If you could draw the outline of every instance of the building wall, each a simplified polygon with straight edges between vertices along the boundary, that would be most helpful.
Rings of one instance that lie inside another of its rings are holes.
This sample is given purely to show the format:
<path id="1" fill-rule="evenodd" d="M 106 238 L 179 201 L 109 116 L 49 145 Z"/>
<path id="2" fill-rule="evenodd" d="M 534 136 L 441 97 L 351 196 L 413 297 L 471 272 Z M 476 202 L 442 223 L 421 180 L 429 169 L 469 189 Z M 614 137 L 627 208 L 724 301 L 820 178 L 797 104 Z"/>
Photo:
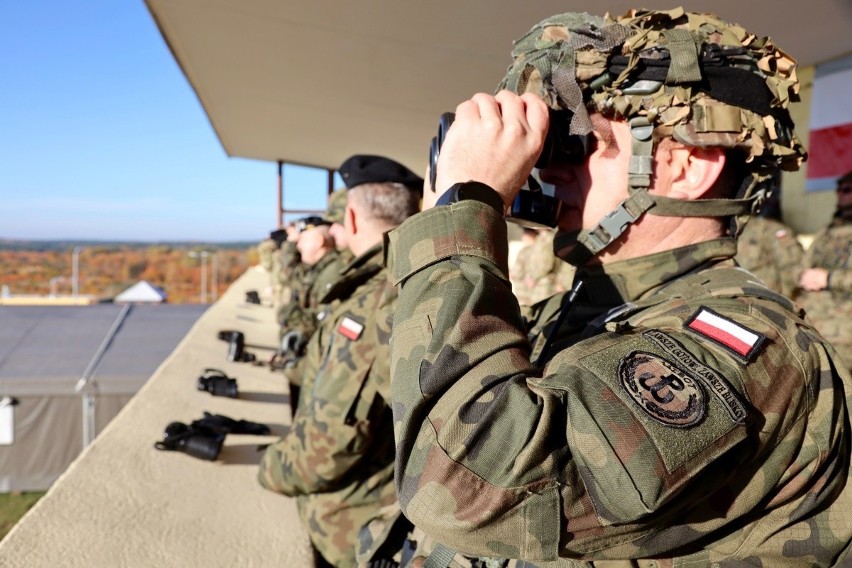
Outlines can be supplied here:
<path id="1" fill-rule="evenodd" d="M 782 214 L 784 221 L 800 234 L 813 234 L 828 224 L 835 210 L 836 198 L 833 191 L 805 192 L 805 186 L 807 171 L 807 163 L 802 167 L 798 172 L 785 172 L 782 176 Z M 812 99 L 815 66 L 799 67 L 800 94 L 801 102 L 791 105 L 791 116 L 795 123 L 797 133 L 807 148 L 810 125 L 809 117 Z"/>

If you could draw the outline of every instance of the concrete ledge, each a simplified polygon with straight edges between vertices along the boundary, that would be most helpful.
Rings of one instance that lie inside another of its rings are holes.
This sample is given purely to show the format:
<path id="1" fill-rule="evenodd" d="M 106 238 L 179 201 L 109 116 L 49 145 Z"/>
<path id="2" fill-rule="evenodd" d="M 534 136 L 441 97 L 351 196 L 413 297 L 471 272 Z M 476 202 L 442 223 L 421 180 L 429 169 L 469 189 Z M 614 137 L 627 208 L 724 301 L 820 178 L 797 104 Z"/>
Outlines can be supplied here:
<path id="1" fill-rule="evenodd" d="M 258 266 L 247 271 L 202 317 L 141 390 L 0 543 L 0 567 L 107 567 L 312 566 L 309 540 L 298 519 L 295 500 L 266 491 L 255 480 L 261 455 L 256 446 L 274 441 L 291 423 L 284 376 L 259 366 L 226 362 L 227 345 L 216 337 L 220 328 L 244 331 L 247 344 L 273 347 L 278 336 L 272 307 L 244 303 L 246 290 L 264 288 L 269 276 Z M 202 461 L 179 452 L 161 452 L 153 448 L 169 421 L 189 422 L 202 417 L 204 411 L 264 423 L 272 428 L 272 436 L 228 435 L 217 462 Z M 217 398 L 195 388 L 197 377 L 208 367 L 218 368 L 238 380 L 240 399 Z M 262 360 L 272 352 L 246 346 Z"/>

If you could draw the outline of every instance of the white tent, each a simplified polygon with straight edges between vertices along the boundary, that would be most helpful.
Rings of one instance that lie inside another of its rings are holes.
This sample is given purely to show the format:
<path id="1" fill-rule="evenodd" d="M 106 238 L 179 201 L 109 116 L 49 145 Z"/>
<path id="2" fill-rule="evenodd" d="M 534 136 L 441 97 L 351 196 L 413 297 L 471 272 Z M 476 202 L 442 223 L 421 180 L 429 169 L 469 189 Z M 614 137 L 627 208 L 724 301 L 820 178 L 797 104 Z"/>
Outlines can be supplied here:
<path id="1" fill-rule="evenodd" d="M 106 303 L 88 306 L 0 306 L 0 402 L 5 397 L 17 403 L 12 407 L 0 405 L 0 492 L 46 490 L 83 448 L 83 428 L 82 399 L 75 386 L 90 366 L 95 355 L 123 313 L 123 306 Z M 95 433 L 100 432 L 172 352 L 208 306 L 200 305 L 133 304 L 91 375 L 96 402 Z"/>
<path id="2" fill-rule="evenodd" d="M 135 303 L 145 302 L 148 303 L 162 303 L 167 301 L 167 295 L 162 289 L 153 285 L 148 282 L 143 280 L 135 284 L 115 297 L 114 302 Z"/>

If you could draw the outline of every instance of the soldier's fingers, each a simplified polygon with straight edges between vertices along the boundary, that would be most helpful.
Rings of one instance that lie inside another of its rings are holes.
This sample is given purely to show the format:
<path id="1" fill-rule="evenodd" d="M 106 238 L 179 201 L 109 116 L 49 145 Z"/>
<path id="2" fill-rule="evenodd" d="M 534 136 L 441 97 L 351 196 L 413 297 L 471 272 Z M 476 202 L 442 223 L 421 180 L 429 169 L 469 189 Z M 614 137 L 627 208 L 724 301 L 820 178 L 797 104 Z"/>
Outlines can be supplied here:
<path id="1" fill-rule="evenodd" d="M 521 98 L 525 106 L 525 112 L 527 121 L 532 131 L 540 135 L 543 141 L 549 125 L 549 114 L 548 107 L 540 97 L 532 93 L 524 93 Z"/>
<path id="2" fill-rule="evenodd" d="M 462 120 L 481 119 L 480 102 L 482 98 L 491 96 L 484 93 L 476 93 L 469 99 L 459 104 L 456 108 L 456 121 Z"/>

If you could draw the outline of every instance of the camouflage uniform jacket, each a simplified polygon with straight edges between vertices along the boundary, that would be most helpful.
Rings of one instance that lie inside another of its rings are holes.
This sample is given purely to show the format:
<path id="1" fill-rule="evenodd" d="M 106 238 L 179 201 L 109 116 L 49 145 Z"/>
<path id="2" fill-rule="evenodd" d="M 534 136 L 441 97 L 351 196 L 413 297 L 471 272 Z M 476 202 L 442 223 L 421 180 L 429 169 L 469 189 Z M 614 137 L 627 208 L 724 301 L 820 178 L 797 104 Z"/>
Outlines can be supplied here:
<path id="1" fill-rule="evenodd" d="M 378 517 L 380 508 L 396 501 L 393 483 L 393 442 L 390 400 L 388 338 L 397 295 L 381 263 L 380 247 L 375 247 L 348 265 L 334 289 L 318 330 L 308 344 L 307 353 L 296 368 L 302 370 L 304 383 L 292 427 L 284 437 L 268 447 L 261 464 L 259 480 L 264 487 L 297 498 L 300 514 L 314 545 L 330 563 L 342 567 L 354 566 L 358 534 L 361 527 Z"/>
<path id="2" fill-rule="evenodd" d="M 307 265 L 300 277 L 298 282 L 294 284 L 294 294 L 290 302 L 282 306 L 278 314 L 278 322 L 282 329 L 282 334 L 292 330 L 299 330 L 307 340 L 316 329 L 316 317 L 319 310 L 321 296 L 324 290 L 339 277 L 343 266 L 340 261 L 341 255 L 336 251 L 331 251 L 325 255 L 314 265 Z"/>
<path id="3" fill-rule="evenodd" d="M 847 367 L 852 371 L 852 249 L 852 220 L 836 218 L 829 227 L 818 233 L 806 253 L 803 267 L 808 268 L 822 268 L 828 271 L 828 288 L 822 291 L 802 292 L 799 298 L 809 317 L 819 331 L 830 341 L 845 360 Z"/>
<path id="4" fill-rule="evenodd" d="M 796 239 L 794 231 L 782 223 L 773 219 L 753 216 L 747 223 L 742 233 L 738 238 L 736 260 L 738 264 L 756 275 L 771 289 L 792 298 L 798 290 L 798 278 L 803 256 L 803 249 Z"/>
<path id="5" fill-rule="evenodd" d="M 278 249 L 277 245 L 275 240 L 270 238 L 262 241 L 258 244 L 257 249 L 259 259 L 259 263 L 265 271 L 271 274 L 273 269 L 273 257 Z"/>
<path id="6" fill-rule="evenodd" d="M 299 284 L 307 267 L 301 260 L 300 255 L 294 242 L 284 241 L 273 257 L 273 279 L 276 289 L 275 306 L 287 305 L 299 296 Z"/>
<path id="7" fill-rule="evenodd" d="M 852 249 L 852 220 L 840 218 L 835 218 L 831 225 L 816 235 L 805 256 L 804 266 L 808 268 L 822 268 L 829 271 L 829 290 L 834 301 L 839 303 L 852 301 Z"/>
<path id="8" fill-rule="evenodd" d="M 523 322 L 506 278 L 507 250 L 503 219 L 486 204 L 467 201 L 416 214 L 389 235 L 388 260 L 393 281 L 401 286 L 391 343 L 397 492 L 404 512 L 415 525 L 446 545 L 472 555 L 523 559 L 549 566 L 736 566 L 829 566 L 852 539 L 852 483 L 848 483 L 850 459 L 849 402 L 852 380 L 833 360 L 835 353 L 793 310 L 793 306 L 733 266 L 734 242 L 725 238 L 582 272 L 585 300 L 570 310 L 542 364 L 534 364 L 553 325 L 561 298 L 536 306 L 536 320 Z"/>
<path id="9" fill-rule="evenodd" d="M 513 292 L 521 305 L 533 305 L 565 289 L 562 285 L 566 278 L 570 281 L 573 275 L 572 267 L 558 258 L 553 253 L 553 244 L 554 232 L 549 230 L 540 230 L 534 243 L 520 252 L 518 261 L 522 262 L 516 284 L 513 284 Z"/>

